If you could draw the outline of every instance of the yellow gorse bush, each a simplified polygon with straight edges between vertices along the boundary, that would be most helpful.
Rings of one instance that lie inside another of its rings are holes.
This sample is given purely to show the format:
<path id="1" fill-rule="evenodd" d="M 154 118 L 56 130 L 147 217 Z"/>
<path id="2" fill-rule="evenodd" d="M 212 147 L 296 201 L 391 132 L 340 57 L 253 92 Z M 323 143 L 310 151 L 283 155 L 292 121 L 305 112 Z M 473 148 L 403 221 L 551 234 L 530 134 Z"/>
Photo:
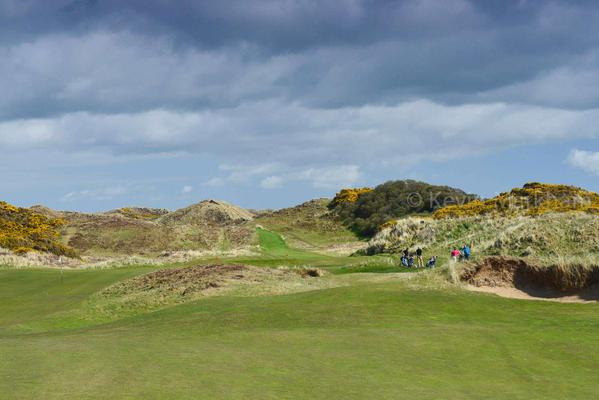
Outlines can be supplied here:
<path id="1" fill-rule="evenodd" d="M 566 185 L 535 183 L 526 183 L 522 188 L 516 188 L 509 192 L 502 193 L 496 197 L 486 200 L 476 200 L 463 205 L 451 205 L 437 210 L 433 215 L 436 219 L 449 218 L 455 218 L 482 215 L 497 214 L 503 216 L 528 215 L 539 215 L 552 212 L 569 212 L 573 211 L 593 213 L 599 213 L 599 194 L 576 187 Z"/>
<path id="2" fill-rule="evenodd" d="M 59 255 L 76 256 L 74 250 L 60 243 L 60 228 L 65 224 L 65 220 L 50 218 L 25 208 L 16 207 L 6 202 L 0 201 L 0 247 L 11 249 L 20 254 L 35 250 L 39 251 L 50 252 Z"/>
<path id="3" fill-rule="evenodd" d="M 334 208 L 340 204 L 345 203 L 353 203 L 357 201 L 360 195 L 364 193 L 371 192 L 373 189 L 365 187 L 363 188 L 351 188 L 343 189 L 339 192 L 336 195 L 331 202 L 329 206 L 330 208 Z"/>

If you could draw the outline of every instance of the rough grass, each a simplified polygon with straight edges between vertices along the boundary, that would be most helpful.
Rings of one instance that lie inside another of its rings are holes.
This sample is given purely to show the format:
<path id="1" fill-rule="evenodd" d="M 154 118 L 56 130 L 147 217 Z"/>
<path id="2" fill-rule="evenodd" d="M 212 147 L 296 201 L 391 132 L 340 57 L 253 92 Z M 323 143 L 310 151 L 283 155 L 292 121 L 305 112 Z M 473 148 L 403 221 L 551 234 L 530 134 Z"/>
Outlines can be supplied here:
<path id="1" fill-rule="evenodd" d="M 203 223 L 189 223 L 185 218 L 178 222 L 172 219 L 166 219 L 163 224 L 162 219 L 171 216 L 166 215 L 160 219 L 149 220 L 137 218 L 130 218 L 117 213 L 99 214 L 88 214 L 70 213 L 66 215 L 67 224 L 64 234 L 64 241 L 88 256 L 113 256 L 134 254 L 138 255 L 155 256 L 166 251 L 172 252 L 177 251 L 220 250 L 224 248 L 240 248 L 250 246 L 253 240 L 253 228 L 236 222 L 224 224 L 207 221 Z"/>
<path id="2" fill-rule="evenodd" d="M 210 200 L 171 212 L 167 210 L 129 207 L 102 213 L 57 212 L 41 206 L 32 207 L 35 212 L 46 220 L 59 217 L 66 223 L 60 227 L 62 236 L 60 246 L 67 245 L 76 249 L 85 257 L 117 257 L 127 255 L 155 257 L 165 252 L 170 253 L 187 251 L 226 252 L 252 248 L 259 240 L 255 234 L 256 225 L 279 233 L 295 248 L 320 252 L 325 251 L 338 254 L 349 254 L 366 245 L 341 224 L 337 217 L 327 209 L 328 199 L 318 199 L 294 207 L 271 212 L 262 212 L 254 221 L 255 213 L 223 202 Z"/>
<path id="3" fill-rule="evenodd" d="M 121 281 L 91 296 L 83 308 L 84 316 L 102 320 L 120 318 L 171 306 L 178 304 L 191 302 L 207 296 L 223 296 L 227 295 L 244 296 L 251 296 L 273 294 L 286 294 L 343 285 L 343 283 L 319 278 L 322 272 L 314 269 L 283 269 L 261 268 L 239 265 L 240 264 L 203 265 L 181 268 L 172 268 L 162 269 Z"/>
<path id="4" fill-rule="evenodd" d="M 498 255 L 530 258 L 538 265 L 572 265 L 576 264 L 597 265 L 599 260 L 599 216 L 583 213 L 556 213 L 532 217 L 524 216 L 508 218 L 476 217 L 453 219 L 433 220 L 429 218 L 411 218 L 400 220 L 392 227 L 385 229 L 370 242 L 371 253 L 386 252 L 395 253 L 407 247 L 414 249 L 418 246 L 424 248 L 427 255 L 437 254 L 446 257 L 452 247 L 460 247 L 464 244 L 471 244 L 475 255 L 480 258 L 489 255 Z"/>

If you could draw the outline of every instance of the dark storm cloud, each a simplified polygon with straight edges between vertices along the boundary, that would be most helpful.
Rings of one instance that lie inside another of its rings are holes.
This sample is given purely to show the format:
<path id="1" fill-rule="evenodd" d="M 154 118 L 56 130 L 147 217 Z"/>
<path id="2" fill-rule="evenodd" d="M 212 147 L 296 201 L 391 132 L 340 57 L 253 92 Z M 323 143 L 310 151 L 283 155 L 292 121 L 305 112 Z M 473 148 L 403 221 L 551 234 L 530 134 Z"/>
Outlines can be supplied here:
<path id="1" fill-rule="evenodd" d="M 426 104 L 432 110 L 441 105 L 465 118 L 461 105 L 478 104 L 505 103 L 512 114 L 524 109 L 536 116 L 539 107 L 589 111 L 599 106 L 599 52 L 598 41 L 599 5 L 589 2 L 425 0 L 399 1 L 349 0 L 331 2 L 286 0 L 242 1 L 148 1 L 84 0 L 72 1 L 0 0 L 0 119 L 3 136 L 16 127 L 27 127 L 26 143 L 59 143 L 62 137 L 64 146 L 110 148 L 116 153 L 203 148 L 204 133 L 230 129 L 245 134 L 251 143 L 274 142 L 281 147 L 300 147 L 287 134 L 306 122 L 276 118 L 296 109 L 307 116 L 327 115 L 325 125 L 314 128 L 317 136 L 337 129 L 349 129 L 324 110 L 339 110 L 339 115 L 359 115 L 361 107 L 374 107 L 387 112 L 406 109 L 401 104 Z M 383 112 L 369 122 L 383 136 L 393 132 Z M 244 110 L 269 109 L 268 115 L 243 114 Z M 181 116 L 193 121 L 183 130 L 177 121 Z M 453 130 L 468 132 L 473 128 L 466 122 Z M 167 140 L 179 131 L 183 142 Z M 317 146 L 306 144 L 306 151 L 315 155 Z M 149 131 L 146 120 L 158 124 Z M 130 139 L 122 143 L 114 132 Z M 400 134 L 413 135 L 417 127 Z"/>
<path id="2" fill-rule="evenodd" d="M 262 0 L 256 1 L 234 0 L 221 2 L 211 1 L 179 1 L 175 2 L 135 0 L 123 1 L 111 0 L 43 1 L 30 1 L 4 0 L 0 9 L 3 37 L 18 37 L 27 38 L 40 34 L 64 31 L 83 31 L 104 26 L 113 29 L 130 29 L 144 34 L 175 35 L 179 41 L 191 45 L 209 48 L 219 47 L 241 42 L 255 43 L 270 51 L 284 52 L 301 50 L 309 47 L 343 43 L 352 44 L 369 42 L 400 34 L 408 37 L 433 36 L 456 29 L 455 22 L 460 22 L 463 27 L 477 23 L 471 6 L 465 3 L 449 1 L 436 5 L 430 2 L 398 1 L 341 0 L 328 2 L 309 0 Z"/>
<path id="3" fill-rule="evenodd" d="M 331 108 L 372 104 L 392 104 L 421 97 L 450 104 L 484 101 L 502 101 L 575 108 L 591 108 L 599 105 L 599 95 L 543 97 L 547 89 L 539 79 L 558 69 L 564 82 L 584 88 L 599 67 L 595 56 L 599 39 L 599 4 L 590 2 L 424 0 L 401 1 L 347 0 L 334 2 L 269 0 L 259 1 L 120 1 L 114 0 L 36 1 L 0 0 L 0 83 L 5 89 L 0 96 L 0 119 L 42 117 L 80 111 L 108 113 L 144 111 L 157 108 L 187 110 L 232 107 L 255 99 L 276 98 L 313 107 Z"/>

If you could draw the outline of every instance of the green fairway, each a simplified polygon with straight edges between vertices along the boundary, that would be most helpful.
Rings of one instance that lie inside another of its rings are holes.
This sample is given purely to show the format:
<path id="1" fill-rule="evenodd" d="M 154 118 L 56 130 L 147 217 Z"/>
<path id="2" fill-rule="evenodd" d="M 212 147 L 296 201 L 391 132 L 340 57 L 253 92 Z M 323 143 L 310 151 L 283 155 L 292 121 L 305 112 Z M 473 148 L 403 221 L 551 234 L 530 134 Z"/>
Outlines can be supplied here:
<path id="1" fill-rule="evenodd" d="M 0 270 L 0 392 L 3 398 L 64 398 L 283 399 L 440 399 L 577 399 L 594 399 L 599 388 L 595 374 L 599 366 L 599 305 L 564 304 L 510 300 L 456 290 L 416 290 L 399 278 L 380 283 L 357 283 L 353 286 L 290 295 L 243 298 L 217 296 L 106 324 L 83 321 L 77 328 L 68 323 L 68 311 L 79 308 L 87 296 L 110 283 L 148 270 L 144 268 L 65 272 L 62 284 L 58 270 Z M 272 245 L 282 251 L 284 246 L 273 238 Z M 49 317 L 50 323 L 38 325 L 36 321 Z"/>
<path id="2" fill-rule="evenodd" d="M 342 274 L 356 272 L 407 272 L 411 270 L 400 266 L 399 260 L 389 255 L 367 256 L 358 256 L 352 257 L 331 255 L 294 248 L 289 246 L 280 234 L 258 227 L 257 234 L 260 246 L 261 254 L 256 256 L 229 258 L 208 258 L 202 261 L 210 263 L 231 262 L 267 267 L 277 267 L 281 266 L 294 267 L 318 267 L 335 274 Z"/>
<path id="3" fill-rule="evenodd" d="M 269 253 L 275 255 L 287 254 L 288 255 L 291 250 L 283 239 L 279 234 L 260 228 L 258 228 L 257 231 L 259 237 L 260 247 L 265 253 Z M 294 255 L 298 254 L 303 254 L 304 252 L 293 250 Z"/>

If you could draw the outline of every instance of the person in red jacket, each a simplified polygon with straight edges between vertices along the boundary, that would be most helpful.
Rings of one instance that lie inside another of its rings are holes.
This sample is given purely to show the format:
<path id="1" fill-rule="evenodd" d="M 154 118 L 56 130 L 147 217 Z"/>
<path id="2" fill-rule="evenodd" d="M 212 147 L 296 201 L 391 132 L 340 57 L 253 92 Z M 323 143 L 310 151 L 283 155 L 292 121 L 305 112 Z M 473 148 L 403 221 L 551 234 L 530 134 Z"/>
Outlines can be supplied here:
<path id="1" fill-rule="evenodd" d="M 461 255 L 460 249 L 459 251 L 457 248 L 458 247 L 454 247 L 450 254 L 453 260 L 454 261 L 458 261 Z"/>

